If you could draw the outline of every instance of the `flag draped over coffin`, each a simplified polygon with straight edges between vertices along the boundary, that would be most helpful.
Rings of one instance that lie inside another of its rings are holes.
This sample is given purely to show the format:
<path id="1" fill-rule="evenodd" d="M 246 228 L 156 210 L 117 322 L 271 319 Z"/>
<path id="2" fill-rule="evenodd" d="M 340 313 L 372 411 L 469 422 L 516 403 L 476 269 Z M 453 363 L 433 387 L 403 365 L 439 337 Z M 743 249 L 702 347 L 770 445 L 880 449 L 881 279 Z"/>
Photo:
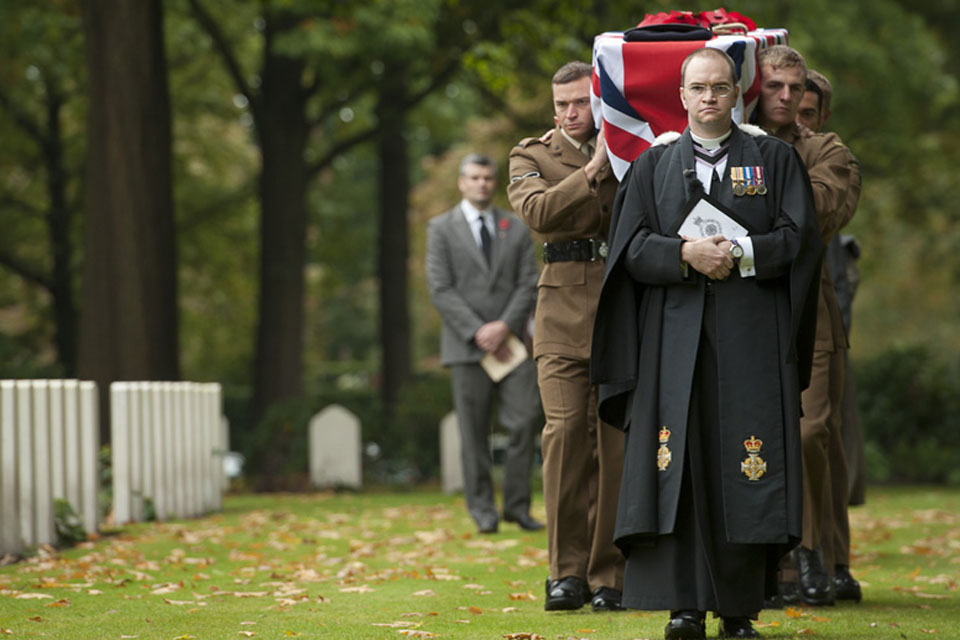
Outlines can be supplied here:
<path id="1" fill-rule="evenodd" d="M 683 131 L 687 124 L 687 116 L 680 100 L 680 67 L 685 57 L 695 49 L 706 46 L 725 50 L 735 62 L 739 78 L 740 94 L 732 116 L 736 122 L 746 122 L 756 106 L 760 91 L 757 69 L 757 52 L 762 48 L 787 42 L 787 29 L 755 29 L 744 34 L 716 36 L 709 40 L 688 41 L 626 42 L 623 32 L 608 32 L 597 36 L 594 41 L 593 58 L 592 108 L 597 128 L 603 121 L 606 144 L 612 167 L 618 179 L 622 178 L 630 163 L 653 143 L 656 137 L 666 131 Z"/>

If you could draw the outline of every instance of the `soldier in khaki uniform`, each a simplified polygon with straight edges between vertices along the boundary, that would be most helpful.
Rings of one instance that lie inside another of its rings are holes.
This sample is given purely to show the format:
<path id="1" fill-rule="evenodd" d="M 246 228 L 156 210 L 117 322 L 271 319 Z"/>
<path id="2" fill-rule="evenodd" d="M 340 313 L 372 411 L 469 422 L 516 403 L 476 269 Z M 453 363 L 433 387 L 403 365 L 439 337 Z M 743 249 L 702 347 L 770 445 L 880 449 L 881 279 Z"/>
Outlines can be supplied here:
<path id="1" fill-rule="evenodd" d="M 863 444 L 856 407 L 856 395 L 848 353 L 843 351 L 844 382 L 840 413 L 842 447 L 837 446 L 832 438 L 830 452 L 831 496 L 824 512 L 822 543 L 825 562 L 834 569 L 833 585 L 836 599 L 859 601 L 863 598 L 860 583 L 850 574 L 850 534 L 847 506 L 854 503 L 853 487 L 856 481 L 851 477 L 846 485 L 841 482 L 841 478 L 862 473 Z M 821 131 L 829 115 L 832 90 L 829 80 L 817 71 L 808 68 L 805 91 L 799 107 L 797 122 L 816 132 Z M 836 279 L 840 276 L 846 278 L 846 274 L 833 269 L 832 273 L 845 333 L 850 333 L 850 311 L 844 311 L 844 305 L 851 305 L 852 292 L 845 302 Z M 856 186 L 849 189 L 847 197 L 851 215 L 859 200 L 860 186 L 858 177 Z M 831 249 L 844 254 L 848 249 L 838 246 L 841 238 L 834 236 L 823 263 L 834 265 L 830 257 Z M 862 502 L 862 494 L 856 497 Z"/>
<path id="2" fill-rule="evenodd" d="M 833 521 L 825 522 L 824 515 L 831 501 L 833 482 L 846 488 L 848 480 L 841 433 L 841 405 L 844 382 L 843 353 L 848 347 L 832 277 L 824 263 L 821 273 L 816 336 L 810 386 L 802 393 L 802 421 L 804 498 L 803 539 L 795 555 L 801 596 L 808 605 L 833 604 L 834 598 L 831 580 L 823 566 L 833 567 L 833 558 L 820 559 L 823 536 L 833 536 Z M 794 146 L 809 173 L 824 246 L 852 217 L 861 191 L 858 163 L 835 133 L 801 136 L 795 120 L 805 88 L 806 66 L 802 56 L 790 47 L 778 45 L 762 50 L 759 55 L 761 91 L 757 123 L 769 132 Z"/>
<path id="3" fill-rule="evenodd" d="M 590 64 L 572 62 L 559 69 L 552 81 L 556 128 L 544 138 L 526 138 L 510 153 L 508 195 L 512 206 L 529 227 L 544 239 L 544 267 L 539 280 L 534 335 L 534 354 L 546 424 L 542 434 L 543 479 L 547 521 L 550 568 L 545 609 L 550 610 L 580 609 L 589 599 L 596 611 L 620 610 L 624 558 L 612 543 L 622 465 L 623 433 L 597 420 L 596 391 L 589 383 L 589 363 L 594 316 L 602 282 L 611 209 L 618 184 L 610 168 L 602 137 L 596 135 L 590 108 Z"/>

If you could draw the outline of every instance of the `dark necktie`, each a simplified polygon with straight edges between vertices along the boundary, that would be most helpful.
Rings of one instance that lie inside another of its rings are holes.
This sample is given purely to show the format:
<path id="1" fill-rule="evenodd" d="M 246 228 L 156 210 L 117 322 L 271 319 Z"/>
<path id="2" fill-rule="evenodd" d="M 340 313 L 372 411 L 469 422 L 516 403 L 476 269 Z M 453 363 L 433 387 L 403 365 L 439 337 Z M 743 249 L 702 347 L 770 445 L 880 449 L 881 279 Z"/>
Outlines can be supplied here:
<path id="1" fill-rule="evenodd" d="M 709 195 L 715 198 L 719 197 L 720 193 L 721 183 L 721 179 L 717 171 L 714 169 L 710 186 Z"/>
<path id="2" fill-rule="evenodd" d="M 488 266 L 491 262 L 491 258 L 492 240 L 485 221 L 485 216 L 481 215 L 479 219 L 480 221 L 480 233 L 481 247 Z"/>

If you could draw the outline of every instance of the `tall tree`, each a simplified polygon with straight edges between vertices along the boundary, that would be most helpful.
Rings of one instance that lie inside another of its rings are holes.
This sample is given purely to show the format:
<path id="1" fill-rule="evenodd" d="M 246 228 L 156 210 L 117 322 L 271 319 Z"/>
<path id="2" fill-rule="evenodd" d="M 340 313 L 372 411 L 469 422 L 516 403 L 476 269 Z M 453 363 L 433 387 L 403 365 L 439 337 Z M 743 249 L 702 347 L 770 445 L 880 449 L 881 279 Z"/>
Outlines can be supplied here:
<path id="1" fill-rule="evenodd" d="M 79 206 L 71 191 L 77 181 L 76 158 L 70 159 L 67 147 L 78 135 L 65 133 L 64 120 L 71 116 L 75 125 L 75 113 L 68 113 L 81 92 L 81 73 L 73 55 L 80 50 L 80 18 L 64 7 L 14 1 L 5 4 L 0 15 L 4 35 L 1 39 L 4 81 L 0 85 L 0 118 L 6 119 L 13 127 L 4 136 L 4 175 L 8 178 L 0 182 L 0 205 L 6 217 L 4 238 L 0 243 L 0 266 L 49 294 L 57 368 L 61 375 L 74 376 L 76 369 L 77 314 L 73 289 L 75 247 L 71 231 Z M 27 239 L 18 232 L 29 226 L 44 228 L 45 241 Z M 46 254 L 36 252 L 36 246 L 45 246 Z M 32 174 L 38 176 L 37 180 L 21 179 Z M 58 41 L 58 47 L 44 37 L 52 37 Z M 42 182 L 42 189 L 31 187 Z"/>
<path id="2" fill-rule="evenodd" d="M 171 124 L 161 0 L 83 0 L 82 8 L 89 82 L 88 149 L 84 238 L 85 254 L 81 308 L 78 370 L 81 376 L 98 381 L 103 399 L 110 381 L 134 379 L 175 379 L 179 377 L 177 296 L 171 174 Z"/>

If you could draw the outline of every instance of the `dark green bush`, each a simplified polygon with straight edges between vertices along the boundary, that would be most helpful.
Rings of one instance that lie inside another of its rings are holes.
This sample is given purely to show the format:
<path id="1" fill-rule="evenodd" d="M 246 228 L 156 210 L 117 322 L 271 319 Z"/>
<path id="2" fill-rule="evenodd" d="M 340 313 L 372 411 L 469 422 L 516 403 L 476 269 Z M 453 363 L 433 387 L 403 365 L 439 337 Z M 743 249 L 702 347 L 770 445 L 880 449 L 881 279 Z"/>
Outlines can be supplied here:
<path id="1" fill-rule="evenodd" d="M 339 404 L 355 414 L 360 419 L 364 449 L 364 476 L 374 483 L 407 484 L 435 478 L 439 473 L 439 422 L 452 406 L 448 377 L 441 373 L 417 375 L 403 390 L 390 418 L 385 418 L 378 392 L 366 385 L 344 385 L 336 379 L 325 382 L 307 396 L 274 406 L 259 423 L 251 427 L 247 415 L 249 390 L 230 386 L 224 390 L 224 410 L 231 423 L 231 449 L 245 456 L 244 475 L 250 479 L 254 488 L 265 490 L 302 490 L 308 488 L 308 425 L 312 416 L 330 404 Z"/>
<path id="2" fill-rule="evenodd" d="M 878 482 L 920 482 L 960 484 L 960 360 L 922 345 L 894 348 L 876 357 L 855 363 L 858 388 L 858 400 L 866 442 L 868 480 Z"/>

